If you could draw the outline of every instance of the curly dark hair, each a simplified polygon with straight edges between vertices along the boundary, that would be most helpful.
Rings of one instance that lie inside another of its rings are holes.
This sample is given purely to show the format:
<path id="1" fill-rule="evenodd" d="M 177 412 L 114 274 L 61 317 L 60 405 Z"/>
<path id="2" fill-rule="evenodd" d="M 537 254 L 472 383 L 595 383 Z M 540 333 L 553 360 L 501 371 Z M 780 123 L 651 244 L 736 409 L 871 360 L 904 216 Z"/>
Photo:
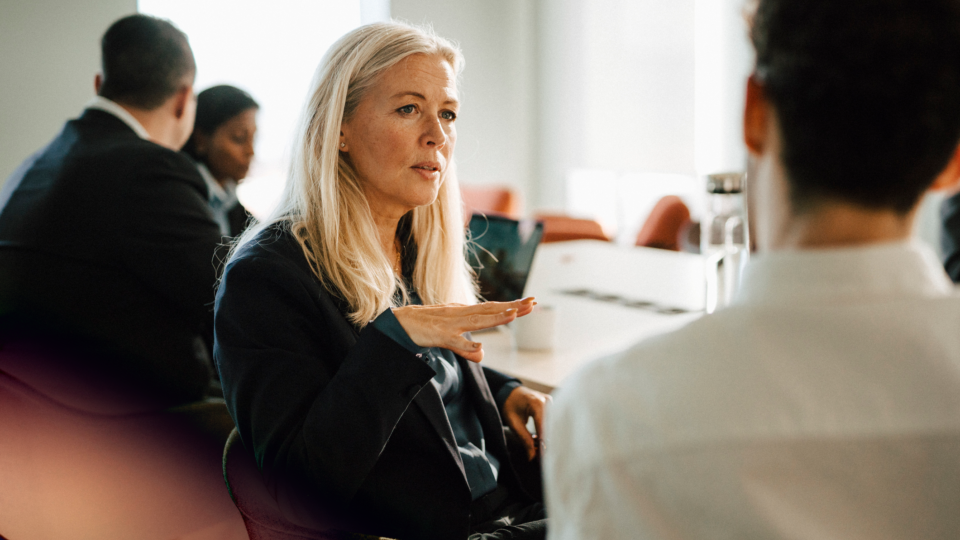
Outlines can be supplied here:
<path id="1" fill-rule="evenodd" d="M 782 161 L 786 169 L 794 208 L 802 211 L 830 199 L 874 209 L 891 209 L 903 214 L 911 210 L 944 167 L 960 141 L 960 0 L 759 0 L 751 17 L 751 38 L 757 54 L 755 72 L 776 112 L 782 137 Z"/>

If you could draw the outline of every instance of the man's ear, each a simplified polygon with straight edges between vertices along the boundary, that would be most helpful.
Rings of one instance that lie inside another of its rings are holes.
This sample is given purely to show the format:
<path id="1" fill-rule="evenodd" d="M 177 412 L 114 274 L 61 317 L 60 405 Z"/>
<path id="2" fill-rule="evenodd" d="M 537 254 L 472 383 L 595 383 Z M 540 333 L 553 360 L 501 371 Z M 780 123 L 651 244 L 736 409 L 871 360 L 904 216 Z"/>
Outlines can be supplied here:
<path id="1" fill-rule="evenodd" d="M 949 160 L 946 166 L 940 173 L 929 188 L 929 191 L 956 191 L 960 186 L 960 145 L 954 151 Z"/>
<path id="2" fill-rule="evenodd" d="M 187 113 L 189 100 L 193 100 L 193 90 L 192 85 L 185 85 L 180 87 L 180 88 L 173 97 L 173 111 L 178 121 Z"/>
<path id="3" fill-rule="evenodd" d="M 762 154 L 765 147 L 768 135 L 769 123 L 768 124 L 769 103 L 766 97 L 764 88 L 755 75 L 751 75 L 747 80 L 743 125 L 744 141 L 749 151 L 754 154 Z"/>
<path id="4" fill-rule="evenodd" d="M 95 76 L 94 82 L 94 86 L 95 94 L 99 95 L 103 80 L 102 75 L 102 74 L 98 72 Z"/>

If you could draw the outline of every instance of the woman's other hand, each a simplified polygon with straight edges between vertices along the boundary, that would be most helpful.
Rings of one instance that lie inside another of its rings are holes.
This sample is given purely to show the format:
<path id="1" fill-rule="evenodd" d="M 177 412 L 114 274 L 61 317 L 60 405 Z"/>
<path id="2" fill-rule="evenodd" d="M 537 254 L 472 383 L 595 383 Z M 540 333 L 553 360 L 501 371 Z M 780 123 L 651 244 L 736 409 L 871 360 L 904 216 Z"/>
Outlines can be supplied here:
<path id="1" fill-rule="evenodd" d="M 543 451 L 543 441 L 542 437 L 544 412 L 546 404 L 552 400 L 550 396 L 520 385 L 510 393 L 503 406 L 503 414 L 506 425 L 512 429 L 520 438 L 527 452 L 528 460 L 532 460 Z M 537 435 L 531 434 L 527 428 L 527 422 L 531 416 L 533 419 Z"/>
<path id="2" fill-rule="evenodd" d="M 484 356 L 481 343 L 468 340 L 463 335 L 464 333 L 502 325 L 511 322 L 516 318 L 529 314 L 536 303 L 532 296 L 512 302 L 487 302 L 470 306 L 455 304 L 423 306 L 411 305 L 393 309 L 393 313 L 412 341 L 421 347 L 436 347 L 448 349 L 468 360 L 479 363 Z"/>

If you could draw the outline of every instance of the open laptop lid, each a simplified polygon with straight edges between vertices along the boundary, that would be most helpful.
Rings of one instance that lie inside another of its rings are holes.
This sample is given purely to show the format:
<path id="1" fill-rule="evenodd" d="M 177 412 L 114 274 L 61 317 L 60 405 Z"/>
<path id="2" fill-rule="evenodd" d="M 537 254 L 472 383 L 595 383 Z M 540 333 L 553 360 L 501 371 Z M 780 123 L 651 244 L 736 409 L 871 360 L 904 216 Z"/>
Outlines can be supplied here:
<path id="1" fill-rule="evenodd" d="M 518 221 L 503 217 L 473 214 L 469 226 L 471 238 L 474 244 L 468 251 L 468 263 L 477 271 L 481 298 L 490 301 L 512 301 L 522 298 L 536 249 L 542 239 L 543 233 L 543 224 L 532 220 Z"/>

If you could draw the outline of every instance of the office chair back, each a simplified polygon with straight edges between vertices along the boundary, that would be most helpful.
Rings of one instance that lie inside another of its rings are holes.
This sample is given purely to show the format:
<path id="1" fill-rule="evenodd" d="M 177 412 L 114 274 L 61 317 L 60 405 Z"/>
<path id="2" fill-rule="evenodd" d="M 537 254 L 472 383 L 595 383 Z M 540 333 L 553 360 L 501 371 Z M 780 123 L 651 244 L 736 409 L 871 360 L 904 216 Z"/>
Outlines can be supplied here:
<path id="1" fill-rule="evenodd" d="M 546 214 L 539 214 L 535 218 L 543 223 L 543 243 L 589 239 L 595 240 L 610 241 L 604 233 L 601 224 L 594 220 L 576 218 L 562 215 Z"/>
<path id="2" fill-rule="evenodd" d="M 511 188 L 461 185 L 461 195 L 464 202 L 464 213 L 467 219 L 474 213 L 493 215 L 518 219 L 520 214 L 520 198 L 517 192 Z"/>
<path id="3" fill-rule="evenodd" d="M 682 243 L 681 233 L 687 230 L 690 220 L 690 210 L 678 196 L 668 195 L 658 201 L 647 218 L 637 236 L 635 245 L 639 247 L 649 247 L 676 251 L 680 251 Z"/>

